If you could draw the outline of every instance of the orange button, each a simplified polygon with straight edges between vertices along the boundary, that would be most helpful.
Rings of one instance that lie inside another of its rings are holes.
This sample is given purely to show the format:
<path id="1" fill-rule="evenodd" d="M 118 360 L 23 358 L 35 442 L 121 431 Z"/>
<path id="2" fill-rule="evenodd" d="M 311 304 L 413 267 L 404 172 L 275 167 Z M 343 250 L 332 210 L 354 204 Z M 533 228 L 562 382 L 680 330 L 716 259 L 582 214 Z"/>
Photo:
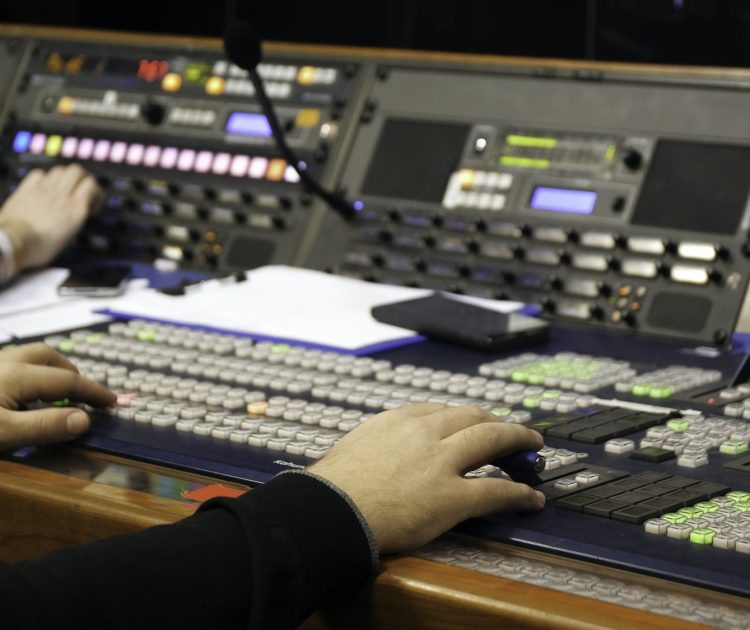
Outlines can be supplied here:
<path id="1" fill-rule="evenodd" d="M 283 179 L 287 164 L 286 160 L 280 159 L 274 159 L 269 162 L 268 168 L 266 174 L 266 179 L 273 181 L 280 181 Z"/>

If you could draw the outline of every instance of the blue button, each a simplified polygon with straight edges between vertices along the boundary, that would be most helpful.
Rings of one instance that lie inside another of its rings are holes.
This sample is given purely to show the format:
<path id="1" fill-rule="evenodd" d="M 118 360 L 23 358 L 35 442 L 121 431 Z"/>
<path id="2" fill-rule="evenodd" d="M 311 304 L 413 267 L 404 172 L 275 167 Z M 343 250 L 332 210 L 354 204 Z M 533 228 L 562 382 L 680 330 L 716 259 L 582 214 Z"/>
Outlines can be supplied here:
<path id="1" fill-rule="evenodd" d="M 24 153 L 28 150 L 30 143 L 32 135 L 29 131 L 19 131 L 16 135 L 13 142 L 13 148 L 16 153 Z"/>

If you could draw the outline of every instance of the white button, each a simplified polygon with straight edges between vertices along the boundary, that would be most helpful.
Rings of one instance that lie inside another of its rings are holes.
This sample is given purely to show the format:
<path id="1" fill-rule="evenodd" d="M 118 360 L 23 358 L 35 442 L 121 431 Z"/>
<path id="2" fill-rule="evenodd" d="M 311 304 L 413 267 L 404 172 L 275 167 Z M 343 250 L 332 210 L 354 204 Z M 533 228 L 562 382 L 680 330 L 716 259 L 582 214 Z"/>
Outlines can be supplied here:
<path id="1" fill-rule="evenodd" d="M 573 258 L 573 266 L 580 269 L 584 269 L 594 271 L 606 271 L 608 267 L 607 259 L 603 256 L 584 254 L 576 254 Z"/>
<path id="2" fill-rule="evenodd" d="M 567 236 L 565 232 L 562 228 L 544 227 L 538 227 L 534 229 L 534 238 L 537 240 L 552 242 L 562 243 L 567 241 Z"/>
<path id="3" fill-rule="evenodd" d="M 665 252 L 664 242 L 660 239 L 656 238 L 638 237 L 632 237 L 628 239 L 628 249 L 634 252 L 646 254 L 661 255 Z"/>
<path id="4" fill-rule="evenodd" d="M 678 247 L 678 255 L 682 258 L 694 260 L 713 261 L 716 257 L 716 247 L 710 244 L 695 242 L 690 242 L 686 241 L 679 244 Z"/>
<path id="5" fill-rule="evenodd" d="M 580 319 L 589 319 L 591 314 L 591 307 L 589 303 L 584 302 L 568 301 L 560 301 L 557 308 L 557 313 L 562 316 Z"/>
<path id="6" fill-rule="evenodd" d="M 671 279 L 676 282 L 700 285 L 704 285 L 708 283 L 709 277 L 708 270 L 703 267 L 676 265 L 671 270 Z"/>
<path id="7" fill-rule="evenodd" d="M 497 181 L 496 188 L 503 190 L 510 188 L 513 182 L 513 178 L 512 174 L 508 173 L 500 173 Z"/>
<path id="8" fill-rule="evenodd" d="M 597 232 L 584 232 L 581 236 L 581 244 L 587 247 L 592 247 L 606 249 L 613 249 L 616 243 L 614 235 L 609 233 Z"/>
<path id="9" fill-rule="evenodd" d="M 628 259 L 622 260 L 622 272 L 626 275 L 648 278 L 654 278 L 657 274 L 657 266 L 655 262 L 646 260 Z"/>

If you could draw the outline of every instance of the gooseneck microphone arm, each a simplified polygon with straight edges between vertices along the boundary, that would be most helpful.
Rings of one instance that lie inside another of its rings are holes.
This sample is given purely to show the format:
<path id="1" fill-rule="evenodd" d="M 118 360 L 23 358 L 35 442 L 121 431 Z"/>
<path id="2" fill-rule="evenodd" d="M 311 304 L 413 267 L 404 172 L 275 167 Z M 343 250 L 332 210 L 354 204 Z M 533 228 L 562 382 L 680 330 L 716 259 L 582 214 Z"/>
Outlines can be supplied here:
<path id="1" fill-rule="evenodd" d="M 254 88 L 263 113 L 269 124 L 274 139 L 283 157 L 297 172 L 302 183 L 312 192 L 321 198 L 335 211 L 348 220 L 352 219 L 357 212 L 356 208 L 341 195 L 326 189 L 307 172 L 307 165 L 297 157 L 286 141 L 283 131 L 274 110 L 273 105 L 265 90 L 262 80 L 257 71 L 257 65 L 262 59 L 260 35 L 249 23 L 239 21 L 231 21 L 225 31 L 224 42 L 226 55 L 231 62 L 247 72 Z"/>

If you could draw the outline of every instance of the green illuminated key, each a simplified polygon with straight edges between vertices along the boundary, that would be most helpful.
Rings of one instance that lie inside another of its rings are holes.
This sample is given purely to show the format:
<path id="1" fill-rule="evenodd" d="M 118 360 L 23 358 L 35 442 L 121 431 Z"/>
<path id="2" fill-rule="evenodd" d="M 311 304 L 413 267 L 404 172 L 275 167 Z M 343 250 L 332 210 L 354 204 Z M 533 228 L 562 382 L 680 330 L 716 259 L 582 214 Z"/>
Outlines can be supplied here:
<path id="1" fill-rule="evenodd" d="M 542 398 L 545 399 L 556 399 L 560 397 L 562 393 L 561 390 L 548 390 L 544 392 L 543 391 Z"/>
<path id="2" fill-rule="evenodd" d="M 731 491 L 725 496 L 736 503 L 748 503 L 750 500 L 750 493 L 742 491 Z"/>
<path id="3" fill-rule="evenodd" d="M 54 407 L 66 407 L 70 405 L 70 401 L 68 398 L 64 398 L 56 401 L 54 401 L 50 404 Z"/>
<path id="4" fill-rule="evenodd" d="M 715 534 L 713 530 L 706 528 L 699 528 L 690 533 L 690 541 L 699 544 L 709 545 L 712 544 Z"/>
<path id="5" fill-rule="evenodd" d="M 647 396 L 650 390 L 650 386 L 643 384 L 634 384 L 631 391 L 633 395 L 640 396 Z"/>
<path id="6" fill-rule="evenodd" d="M 689 518 L 685 515 L 680 513 L 667 513 L 669 514 L 662 515 L 661 518 L 667 521 L 671 524 L 680 524 L 685 522 Z"/>
<path id="7" fill-rule="evenodd" d="M 153 342 L 155 338 L 155 331 L 152 329 L 143 329 L 138 331 L 137 337 L 139 341 L 144 342 Z"/>
<path id="8" fill-rule="evenodd" d="M 710 502 L 699 502 L 692 507 L 699 510 L 703 513 L 709 513 L 718 511 L 719 507 L 717 504 Z"/>
<path id="9" fill-rule="evenodd" d="M 671 387 L 652 387 L 649 391 L 649 397 L 656 399 L 667 398 L 672 395 L 673 391 Z"/>
<path id="10" fill-rule="evenodd" d="M 690 424 L 688 420 L 684 418 L 672 418 L 667 423 L 667 427 L 671 429 L 676 432 L 685 432 L 690 428 Z"/>
<path id="11" fill-rule="evenodd" d="M 524 399 L 522 402 L 523 407 L 532 409 L 539 408 L 541 401 L 540 397 L 531 396 Z"/>
<path id="12" fill-rule="evenodd" d="M 500 417 L 504 417 L 508 416 L 511 412 L 511 409 L 507 407 L 496 407 L 494 408 L 489 412 L 496 416 Z"/>
<path id="13" fill-rule="evenodd" d="M 289 352 L 290 348 L 288 344 L 281 343 L 279 344 L 274 344 L 271 349 L 271 352 L 279 354 L 285 354 Z"/>
<path id="14" fill-rule="evenodd" d="M 530 373 L 528 379 L 529 384 L 535 385 L 539 385 L 544 383 L 545 378 L 545 374 L 535 373 Z"/>
<path id="15" fill-rule="evenodd" d="M 704 512 L 700 509 L 693 507 L 686 507 L 678 510 L 678 514 L 682 514 L 689 518 L 698 518 L 702 516 Z"/>
<path id="16" fill-rule="evenodd" d="M 59 342 L 58 346 L 58 350 L 64 353 L 69 353 L 74 351 L 75 347 L 75 343 L 70 339 L 66 339 Z"/>
<path id="17" fill-rule="evenodd" d="M 730 440 L 721 444 L 719 449 L 721 453 L 733 455 L 739 454 L 748 451 L 748 443 L 738 440 Z"/>
<path id="18" fill-rule="evenodd" d="M 514 382 L 526 382 L 529 376 L 527 372 L 521 370 L 517 370 L 512 373 L 511 378 Z"/>
<path id="19" fill-rule="evenodd" d="M 89 344 L 100 344 L 103 338 L 103 333 L 91 333 L 85 337 L 85 342 Z"/>

